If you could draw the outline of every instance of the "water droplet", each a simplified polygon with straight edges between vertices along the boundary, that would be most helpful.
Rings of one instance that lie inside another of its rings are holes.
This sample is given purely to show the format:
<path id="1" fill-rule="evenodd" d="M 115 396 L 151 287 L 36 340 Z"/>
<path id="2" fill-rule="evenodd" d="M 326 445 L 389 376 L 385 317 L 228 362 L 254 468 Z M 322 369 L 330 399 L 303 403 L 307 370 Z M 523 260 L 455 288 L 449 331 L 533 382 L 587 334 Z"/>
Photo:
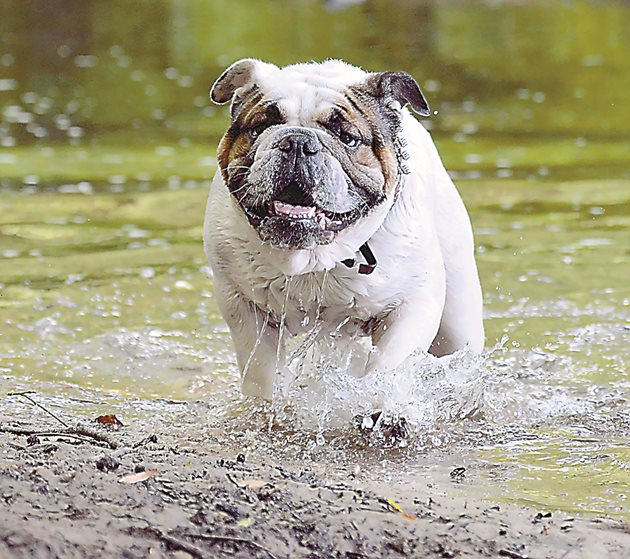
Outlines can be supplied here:
<path id="1" fill-rule="evenodd" d="M 212 167 L 216 166 L 216 162 L 217 163 L 215 158 L 210 156 L 207 156 L 199 160 L 197 164 L 200 166 L 207 167 Z"/>
<path id="2" fill-rule="evenodd" d="M 155 151 L 156 155 L 163 156 L 172 156 L 174 153 L 174 148 L 170 146 L 159 146 L 154 149 L 156 150 Z"/>
<path id="3" fill-rule="evenodd" d="M 57 114 L 53 119 L 58 130 L 68 130 L 71 124 L 70 118 L 65 114 Z"/>
<path id="4" fill-rule="evenodd" d="M 81 68 L 91 68 L 96 66 L 98 62 L 98 57 L 94 55 L 79 55 L 74 58 L 74 65 Z"/>
<path id="5" fill-rule="evenodd" d="M 534 102 L 539 104 L 544 102 L 546 98 L 546 94 L 544 92 L 538 91 L 539 92 L 535 92 L 532 96 L 532 99 Z"/>
<path id="6" fill-rule="evenodd" d="M 187 318 L 188 314 L 184 311 L 176 311 L 170 315 L 171 319 L 175 320 L 179 320 Z"/>
<path id="7" fill-rule="evenodd" d="M 110 55 L 114 57 L 118 57 L 122 55 L 123 54 L 123 50 L 121 46 L 115 44 L 110 47 L 109 50 Z"/>
<path id="8" fill-rule="evenodd" d="M 121 175 L 114 175 L 107 178 L 110 183 L 110 184 L 114 184 L 121 185 L 126 183 L 127 182 L 127 178 L 125 176 Z"/>
<path id="9" fill-rule="evenodd" d="M 10 79 L 0 79 L 0 91 L 11 91 L 17 89 L 18 84 L 17 80 L 8 78 Z"/>
<path id="10" fill-rule="evenodd" d="M 605 57 L 600 54 L 587 54 L 582 59 L 582 66 L 587 67 L 594 67 L 603 65 L 605 61 Z"/>
<path id="11" fill-rule="evenodd" d="M 481 155 L 479 154 L 474 153 L 470 153 L 465 155 L 464 159 L 466 163 L 471 164 L 477 164 L 481 163 L 482 159 Z"/>
<path id="12" fill-rule="evenodd" d="M 67 135 L 71 138 L 79 138 L 83 136 L 84 135 L 84 131 L 81 127 L 77 126 L 72 126 L 67 130 Z"/>
<path id="13" fill-rule="evenodd" d="M 177 82 L 180 87 L 184 87 L 187 88 L 192 87 L 193 83 L 193 78 L 190 76 L 181 76 L 177 81 Z"/>
<path id="14" fill-rule="evenodd" d="M 179 71 L 176 68 L 172 67 L 168 67 L 170 68 L 165 69 L 164 74 L 168 80 L 173 80 L 177 79 L 179 75 Z"/>
<path id="15" fill-rule="evenodd" d="M 429 92 L 436 92 L 440 90 L 441 88 L 441 84 L 439 81 L 430 79 L 424 82 L 424 89 Z"/>
<path id="16" fill-rule="evenodd" d="M 38 176 L 34 175 L 29 175 L 25 177 L 24 176 L 23 182 L 24 184 L 31 185 L 36 185 L 40 182 L 40 178 Z"/>
<path id="17" fill-rule="evenodd" d="M 0 164 L 14 164 L 17 160 L 16 156 L 12 154 L 6 153 L 2 154 L 0 154 Z"/>
<path id="18" fill-rule="evenodd" d="M 521 100 L 525 100 L 529 99 L 530 95 L 530 91 L 528 89 L 524 88 L 519 88 L 516 93 L 517 98 Z"/>
<path id="19" fill-rule="evenodd" d="M 72 51 L 72 50 L 69 45 L 60 45 L 57 49 L 57 53 L 60 58 L 65 58 L 69 57 Z"/>
<path id="20" fill-rule="evenodd" d="M 474 112 L 476 108 L 476 104 L 473 100 L 469 99 L 467 100 L 466 100 L 462 103 L 462 107 L 463 111 L 469 113 Z"/>

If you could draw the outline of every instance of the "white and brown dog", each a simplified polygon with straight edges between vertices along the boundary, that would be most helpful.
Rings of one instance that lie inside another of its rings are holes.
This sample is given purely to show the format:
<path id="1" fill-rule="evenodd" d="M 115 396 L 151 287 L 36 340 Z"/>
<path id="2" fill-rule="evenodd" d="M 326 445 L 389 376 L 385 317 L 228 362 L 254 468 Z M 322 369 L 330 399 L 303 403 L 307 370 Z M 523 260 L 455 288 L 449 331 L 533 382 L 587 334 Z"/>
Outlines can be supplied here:
<path id="1" fill-rule="evenodd" d="M 285 337 L 312 330 L 316 326 L 347 341 L 355 373 L 394 369 L 417 349 L 441 356 L 468 346 L 475 353 L 483 349 L 482 296 L 475 262 L 472 230 L 465 206 L 443 165 L 429 134 L 404 106 L 408 104 L 423 117 L 431 113 L 415 80 L 405 72 L 369 73 L 338 60 L 281 67 L 247 58 L 228 67 L 211 88 L 211 100 L 220 104 L 231 101 L 232 123 L 218 146 L 218 170 L 211 187 L 204 227 L 205 250 L 214 273 L 215 296 L 233 339 L 245 394 L 271 398 L 275 374 L 284 364 Z M 360 351 L 362 340 L 369 339 L 369 351 Z"/>

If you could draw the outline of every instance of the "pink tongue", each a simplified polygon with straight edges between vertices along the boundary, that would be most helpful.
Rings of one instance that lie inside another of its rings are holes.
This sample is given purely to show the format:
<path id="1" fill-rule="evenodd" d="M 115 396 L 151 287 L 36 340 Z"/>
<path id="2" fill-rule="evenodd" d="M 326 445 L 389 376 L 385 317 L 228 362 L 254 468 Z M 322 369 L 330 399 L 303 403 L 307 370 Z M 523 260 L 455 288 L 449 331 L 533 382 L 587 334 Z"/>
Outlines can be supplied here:
<path id="1" fill-rule="evenodd" d="M 273 204 L 274 213 L 281 215 L 288 215 L 296 217 L 305 217 L 309 218 L 315 216 L 315 207 L 307 207 L 289 204 L 278 201 L 274 201 Z"/>

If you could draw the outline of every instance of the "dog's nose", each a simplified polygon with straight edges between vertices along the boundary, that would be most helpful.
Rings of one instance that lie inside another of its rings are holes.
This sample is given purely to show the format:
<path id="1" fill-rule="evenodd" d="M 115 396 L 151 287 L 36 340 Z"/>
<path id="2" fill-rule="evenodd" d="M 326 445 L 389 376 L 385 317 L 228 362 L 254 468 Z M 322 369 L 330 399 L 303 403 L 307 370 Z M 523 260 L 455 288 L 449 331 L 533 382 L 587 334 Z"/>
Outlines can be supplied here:
<path id="1" fill-rule="evenodd" d="M 317 154 L 320 150 L 319 142 L 316 138 L 309 135 L 299 134 L 292 134 L 286 136 L 280 140 L 277 146 L 279 150 L 288 155 L 307 156 L 311 156 Z"/>

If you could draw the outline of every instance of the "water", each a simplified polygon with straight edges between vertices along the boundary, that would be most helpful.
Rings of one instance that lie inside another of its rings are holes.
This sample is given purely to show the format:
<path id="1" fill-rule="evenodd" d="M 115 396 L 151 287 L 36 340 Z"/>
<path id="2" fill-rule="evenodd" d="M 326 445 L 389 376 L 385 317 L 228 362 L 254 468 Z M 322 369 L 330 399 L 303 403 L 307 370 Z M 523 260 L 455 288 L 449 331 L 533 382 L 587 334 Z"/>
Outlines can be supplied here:
<path id="1" fill-rule="evenodd" d="M 297 463 L 309 459 L 324 471 L 351 464 L 377 478 L 446 477 L 453 465 L 465 465 L 472 481 L 451 488 L 486 498 L 582 513 L 603 513 L 628 518 L 630 310 L 630 58 L 626 41 L 630 8 L 619 2 L 444 3 L 365 1 L 335 11 L 313 0 L 292 3 L 169 1 L 137 3 L 131 13 L 126 2 L 0 0 L 0 372 L 3 390 L 31 389 L 56 412 L 90 417 L 98 410 L 114 411 L 128 421 L 169 421 L 175 429 L 198 429 L 220 437 L 226 447 Z M 239 395 L 235 360 L 226 328 L 218 312 L 201 245 L 201 226 L 208 185 L 215 168 L 215 145 L 227 122 L 226 110 L 209 105 L 207 87 L 226 65 L 241 56 L 255 56 L 281 63 L 337 56 L 374 70 L 405 69 L 417 77 L 437 115 L 426 121 L 472 215 L 485 300 L 487 352 L 481 359 L 462 353 L 441 361 L 416 355 L 392 374 L 358 379 L 348 376 L 334 353 L 316 366 L 298 356 L 280 394 L 273 405 L 247 401 Z M 412 430 L 406 446 L 350 426 L 376 406 L 407 419 Z M 28 405 L 8 397 L 0 402 L 5 415 L 34 414 Z"/>

